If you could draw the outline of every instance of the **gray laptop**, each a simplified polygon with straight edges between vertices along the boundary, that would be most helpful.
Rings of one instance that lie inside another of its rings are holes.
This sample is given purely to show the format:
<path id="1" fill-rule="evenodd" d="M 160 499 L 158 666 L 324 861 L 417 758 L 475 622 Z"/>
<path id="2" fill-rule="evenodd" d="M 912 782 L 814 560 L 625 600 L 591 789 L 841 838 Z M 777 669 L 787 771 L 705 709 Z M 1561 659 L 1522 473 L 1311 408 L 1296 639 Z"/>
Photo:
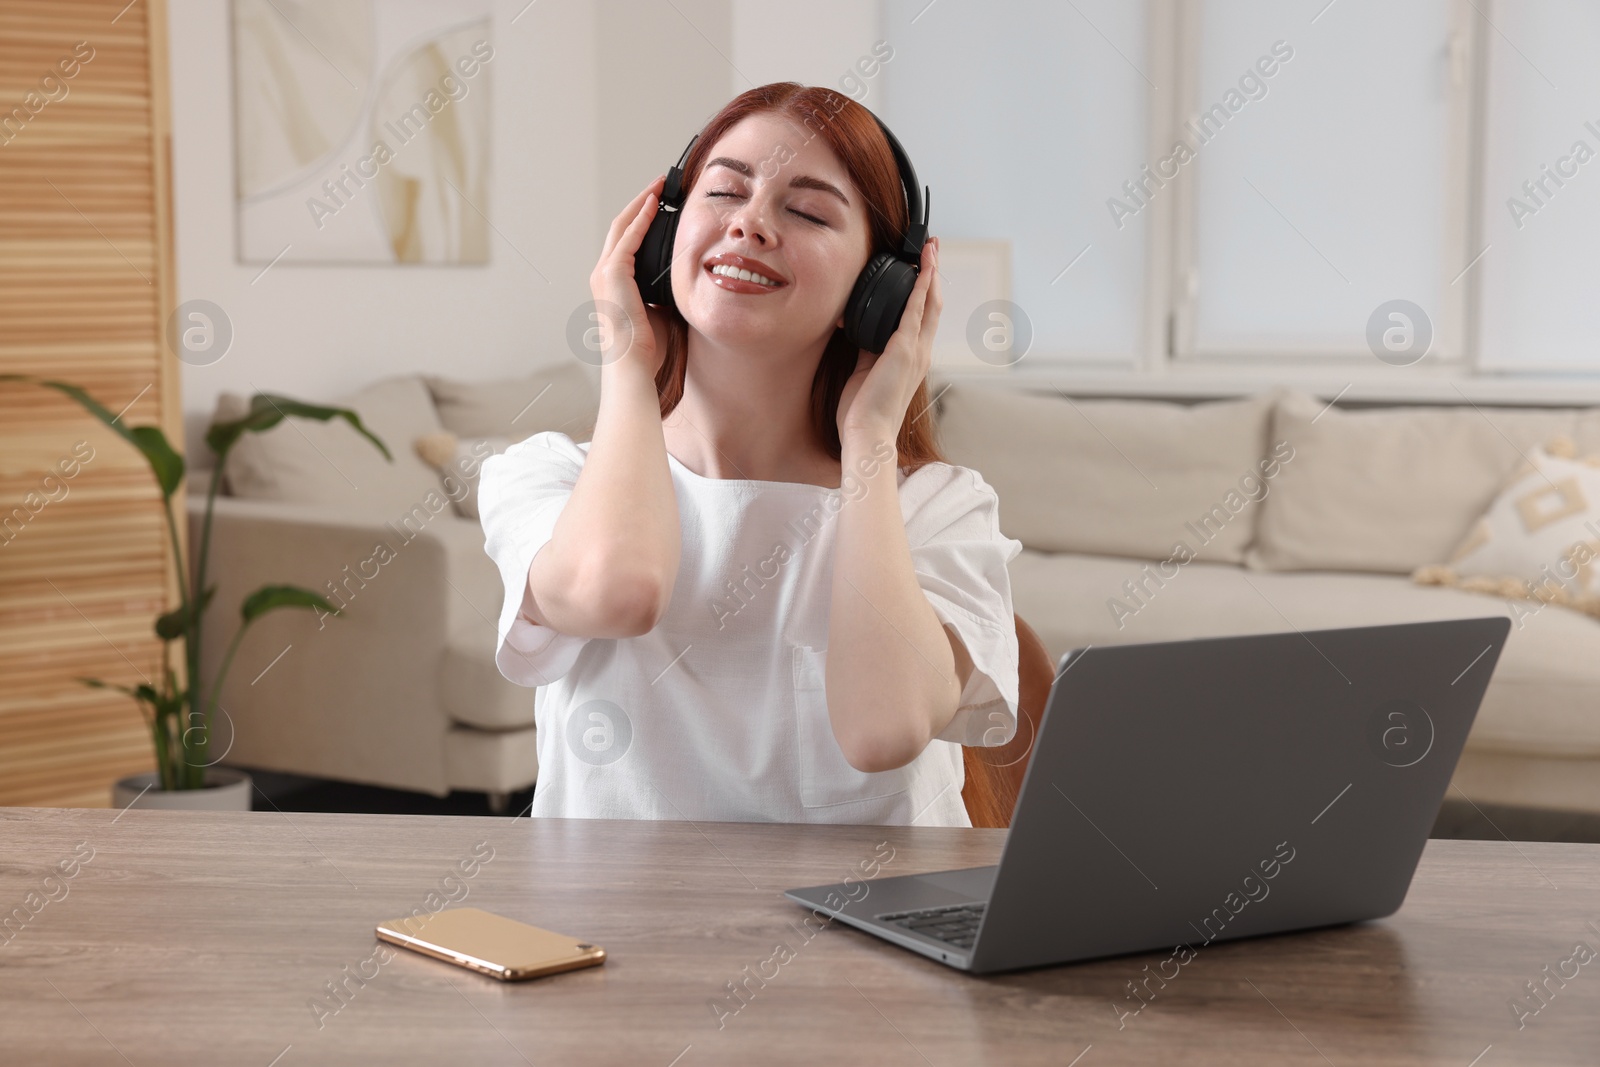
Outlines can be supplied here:
<path id="1" fill-rule="evenodd" d="M 1380 918 L 1397 911 L 1403 900 L 1509 629 L 1504 616 L 1079 649 L 1062 656 L 998 865 L 793 889 L 784 894 L 797 903 L 964 971 L 986 973 L 1162 949 Z"/>

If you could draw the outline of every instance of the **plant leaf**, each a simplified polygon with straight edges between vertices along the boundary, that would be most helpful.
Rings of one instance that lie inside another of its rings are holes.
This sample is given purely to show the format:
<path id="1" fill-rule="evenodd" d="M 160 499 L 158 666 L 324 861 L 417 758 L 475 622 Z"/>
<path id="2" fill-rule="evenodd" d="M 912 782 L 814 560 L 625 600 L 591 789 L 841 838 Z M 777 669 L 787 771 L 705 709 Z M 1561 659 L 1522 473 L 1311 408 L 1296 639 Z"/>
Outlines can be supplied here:
<path id="1" fill-rule="evenodd" d="M 121 423 L 119 416 L 112 413 L 79 386 L 55 380 L 41 379 L 31 375 L 0 374 L 0 381 L 23 381 L 54 389 L 75 400 L 104 424 L 139 450 L 147 460 L 165 497 L 169 499 L 182 481 L 185 473 L 184 458 L 171 447 L 163 432 L 156 426 L 127 427 Z"/>
<path id="2" fill-rule="evenodd" d="M 174 640 L 183 636 L 190 620 L 190 613 L 185 607 L 181 606 L 173 611 L 158 617 L 155 624 L 155 633 L 164 640 Z M 204 592 L 198 611 L 192 614 L 198 615 L 203 614 L 217 589 L 214 584 Z"/>
<path id="3" fill-rule="evenodd" d="M 245 624 L 249 624 L 270 611 L 286 607 L 319 608 L 337 617 L 338 609 L 320 594 L 294 586 L 284 585 L 268 585 L 257 590 L 245 598 L 241 606 L 241 613 Z"/>
<path id="4" fill-rule="evenodd" d="M 114 689 L 137 699 L 138 695 L 133 688 L 103 681 L 99 679 L 80 676 L 74 679 L 90 687 L 105 689 Z"/>
<path id="5" fill-rule="evenodd" d="M 131 687 L 105 682 L 99 679 L 84 677 L 79 676 L 75 679 L 93 688 L 113 689 L 159 709 L 163 703 L 161 695 L 149 684 L 142 683 L 135 687 Z"/>
<path id="6" fill-rule="evenodd" d="M 185 462 L 182 456 L 171 447 L 160 428 L 152 425 L 132 427 L 126 435 L 145 456 L 155 474 L 164 496 L 170 498 L 183 480 L 185 472 Z"/>
<path id="7" fill-rule="evenodd" d="M 287 416 L 310 418 L 325 421 L 334 418 L 343 418 L 356 430 L 371 441 L 389 461 L 393 462 L 392 456 L 382 441 L 365 427 L 357 413 L 350 409 L 309 404 L 275 394 L 257 393 L 251 397 L 250 412 L 240 419 L 213 424 L 207 432 L 206 443 L 218 457 L 224 456 L 244 432 L 261 432 L 275 426 Z"/>

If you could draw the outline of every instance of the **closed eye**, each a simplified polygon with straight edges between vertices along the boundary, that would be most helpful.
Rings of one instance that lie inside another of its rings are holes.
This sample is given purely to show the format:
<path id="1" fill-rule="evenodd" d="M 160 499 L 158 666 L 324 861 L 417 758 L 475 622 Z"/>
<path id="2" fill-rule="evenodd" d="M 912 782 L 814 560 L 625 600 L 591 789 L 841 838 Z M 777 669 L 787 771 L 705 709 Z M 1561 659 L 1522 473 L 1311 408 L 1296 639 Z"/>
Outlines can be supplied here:
<path id="1" fill-rule="evenodd" d="M 799 211 L 791 208 L 790 212 L 817 225 L 824 226 L 830 225 L 824 220 Z M 726 197 L 741 198 L 736 193 L 717 191 L 710 191 L 705 194 L 708 197 Z"/>

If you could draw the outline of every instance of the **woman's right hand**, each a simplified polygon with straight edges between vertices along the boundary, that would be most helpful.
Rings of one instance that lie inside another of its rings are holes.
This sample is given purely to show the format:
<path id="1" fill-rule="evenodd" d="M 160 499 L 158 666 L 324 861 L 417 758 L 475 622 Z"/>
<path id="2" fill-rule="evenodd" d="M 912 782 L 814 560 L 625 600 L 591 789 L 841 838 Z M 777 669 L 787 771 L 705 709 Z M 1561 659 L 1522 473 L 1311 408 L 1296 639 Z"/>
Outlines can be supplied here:
<path id="1" fill-rule="evenodd" d="M 666 176 L 657 176 L 612 220 L 600 258 L 590 277 L 591 292 L 600 315 L 602 366 L 621 364 L 636 366 L 654 379 L 664 357 L 667 320 L 664 310 L 645 306 L 635 277 L 637 252 L 657 211 Z M 621 309 L 622 321 L 616 322 L 614 309 Z"/>

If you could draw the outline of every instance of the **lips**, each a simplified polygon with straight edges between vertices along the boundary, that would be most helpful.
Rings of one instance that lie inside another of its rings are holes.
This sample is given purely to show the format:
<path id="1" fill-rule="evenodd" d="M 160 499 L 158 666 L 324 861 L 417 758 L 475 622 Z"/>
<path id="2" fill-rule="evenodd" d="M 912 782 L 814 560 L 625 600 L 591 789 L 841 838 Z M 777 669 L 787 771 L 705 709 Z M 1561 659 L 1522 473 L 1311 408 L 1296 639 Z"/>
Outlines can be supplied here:
<path id="1" fill-rule="evenodd" d="M 702 267 L 710 274 L 716 266 L 725 266 L 751 272 L 776 282 L 777 286 L 770 286 L 712 273 L 713 278 L 734 291 L 774 291 L 789 284 L 788 279 L 768 265 L 758 260 L 732 253 L 721 253 L 706 260 Z"/>

